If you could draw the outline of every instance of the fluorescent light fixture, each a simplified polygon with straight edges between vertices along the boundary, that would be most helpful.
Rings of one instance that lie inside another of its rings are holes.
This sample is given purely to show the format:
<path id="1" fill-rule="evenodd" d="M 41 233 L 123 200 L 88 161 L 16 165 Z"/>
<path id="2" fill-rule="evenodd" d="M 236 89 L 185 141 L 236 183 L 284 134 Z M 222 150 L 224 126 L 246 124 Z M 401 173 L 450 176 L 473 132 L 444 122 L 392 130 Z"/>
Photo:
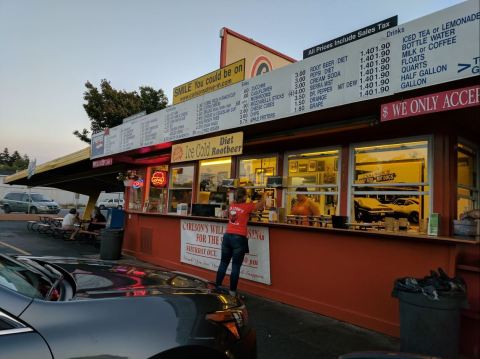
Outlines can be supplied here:
<path id="1" fill-rule="evenodd" d="M 229 164 L 231 163 L 231 159 L 230 158 L 228 159 L 222 159 L 216 160 L 202 161 L 200 162 L 200 166 L 216 165 L 223 164 Z"/>

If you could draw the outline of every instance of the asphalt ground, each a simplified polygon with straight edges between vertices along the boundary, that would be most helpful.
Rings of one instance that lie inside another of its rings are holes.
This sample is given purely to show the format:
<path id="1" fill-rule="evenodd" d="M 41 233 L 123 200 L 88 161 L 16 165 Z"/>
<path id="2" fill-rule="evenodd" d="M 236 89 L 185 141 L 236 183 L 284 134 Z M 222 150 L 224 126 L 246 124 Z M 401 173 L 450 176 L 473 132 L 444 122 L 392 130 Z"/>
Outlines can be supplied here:
<path id="1" fill-rule="evenodd" d="M 303 359 L 336 358 L 343 354 L 360 351 L 399 351 L 399 339 L 361 328 L 314 313 L 245 293 L 245 298 L 251 324 L 257 329 L 257 337 L 258 359 Z M 99 249 L 86 242 L 69 242 L 26 230 L 26 221 L 19 221 L 1 220 L 4 216 L 0 217 L 0 253 L 42 255 L 99 258 Z M 131 257 L 122 257 L 121 262 L 137 264 L 142 263 Z"/>

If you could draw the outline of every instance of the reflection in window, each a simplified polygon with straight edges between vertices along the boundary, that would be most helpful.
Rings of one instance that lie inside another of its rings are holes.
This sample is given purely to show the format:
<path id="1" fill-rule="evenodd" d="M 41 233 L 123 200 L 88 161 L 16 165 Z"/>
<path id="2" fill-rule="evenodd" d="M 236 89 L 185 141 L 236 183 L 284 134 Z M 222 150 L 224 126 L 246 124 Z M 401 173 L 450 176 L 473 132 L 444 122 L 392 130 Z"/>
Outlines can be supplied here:
<path id="1" fill-rule="evenodd" d="M 199 187 L 197 203 L 207 204 L 215 198 L 223 197 L 216 194 L 221 191 L 222 180 L 230 178 L 231 172 L 231 157 L 225 157 L 223 158 L 218 158 L 201 161 L 199 161 Z"/>
<path id="2" fill-rule="evenodd" d="M 480 190 L 478 174 L 478 151 L 473 148 L 473 146 L 469 146 L 462 144 L 458 144 L 457 157 L 457 217 L 459 218 L 464 213 L 470 210 L 479 208 L 479 188 Z"/>
<path id="3" fill-rule="evenodd" d="M 339 150 L 324 151 L 292 154 L 287 156 L 287 169 L 288 173 L 286 199 L 286 208 L 287 214 L 298 214 L 315 216 L 318 215 L 334 215 L 337 210 L 338 201 L 339 159 Z"/>
<path id="4" fill-rule="evenodd" d="M 168 172 L 168 165 L 162 165 L 160 166 L 150 167 L 148 170 L 148 182 L 147 184 L 148 192 L 146 197 L 147 199 L 144 205 L 144 210 L 148 212 L 159 213 L 166 213 L 167 194 Z"/>
<path id="5" fill-rule="evenodd" d="M 182 203 L 187 205 L 188 209 L 190 209 L 192 200 L 192 194 L 194 174 L 194 168 L 192 164 L 187 166 L 181 166 L 172 168 L 170 174 L 169 187 L 169 191 L 168 212 L 177 212 L 177 208 L 178 204 Z"/>
<path id="6" fill-rule="evenodd" d="M 352 216 L 357 221 L 361 222 L 384 221 L 386 217 L 403 218 L 401 223 L 406 223 L 405 219 L 414 226 L 418 225 L 421 219 L 428 218 L 429 210 L 430 186 L 428 168 L 428 141 L 419 141 L 380 145 L 354 148 L 353 178 L 352 189 L 353 196 L 352 211 Z"/>
<path id="7" fill-rule="evenodd" d="M 131 171 L 135 178 L 132 185 L 128 189 L 128 209 L 136 211 L 142 211 L 142 203 L 144 194 L 145 186 L 145 173 L 146 173 L 145 169 L 139 170 Z"/>

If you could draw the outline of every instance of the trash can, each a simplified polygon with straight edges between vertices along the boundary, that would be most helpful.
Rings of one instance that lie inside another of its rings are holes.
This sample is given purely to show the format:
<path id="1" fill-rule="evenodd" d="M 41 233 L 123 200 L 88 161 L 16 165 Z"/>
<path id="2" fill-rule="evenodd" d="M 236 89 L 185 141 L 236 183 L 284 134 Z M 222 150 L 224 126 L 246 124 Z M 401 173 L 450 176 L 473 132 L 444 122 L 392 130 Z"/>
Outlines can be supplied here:
<path id="1" fill-rule="evenodd" d="M 107 229 L 109 228 L 100 230 L 100 258 L 106 260 L 116 260 L 120 259 L 123 240 L 124 229 Z"/>
<path id="2" fill-rule="evenodd" d="M 406 278 L 396 280 L 392 296 L 399 298 L 400 326 L 400 352 L 421 354 L 445 358 L 458 358 L 458 349 L 460 326 L 460 310 L 467 307 L 466 291 L 465 282 L 460 278 L 450 278 L 440 269 L 440 276 L 433 270 L 431 276 L 422 279 Z"/>

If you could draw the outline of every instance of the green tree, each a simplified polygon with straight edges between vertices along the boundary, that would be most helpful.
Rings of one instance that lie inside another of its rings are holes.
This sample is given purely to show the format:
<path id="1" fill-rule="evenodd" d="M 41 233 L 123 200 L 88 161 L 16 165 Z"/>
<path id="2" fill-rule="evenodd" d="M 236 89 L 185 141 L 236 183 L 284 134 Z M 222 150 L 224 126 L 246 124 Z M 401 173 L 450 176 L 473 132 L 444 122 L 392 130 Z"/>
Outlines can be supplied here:
<path id="1" fill-rule="evenodd" d="M 148 114 L 162 109 L 166 107 L 168 100 L 162 89 L 156 90 L 148 86 L 143 86 L 139 87 L 139 93 L 136 91 L 128 92 L 124 90 L 117 90 L 112 87 L 109 81 L 102 79 L 100 85 L 100 89 L 97 88 L 88 81 L 86 82 L 85 86 L 87 90 L 83 93 L 85 102 L 83 106 L 90 120 L 90 131 L 85 128 L 81 131 L 76 130 L 72 133 L 81 140 L 85 142 L 90 143 L 89 133 L 95 133 L 104 129 L 114 127 L 121 124 L 123 119 L 134 114 L 144 111 Z"/>
<path id="2" fill-rule="evenodd" d="M 0 170 L 5 171 L 15 171 L 22 170 L 28 168 L 29 158 L 26 154 L 22 157 L 16 149 L 11 156 L 8 148 L 4 148 L 3 152 L 0 155 Z"/>

